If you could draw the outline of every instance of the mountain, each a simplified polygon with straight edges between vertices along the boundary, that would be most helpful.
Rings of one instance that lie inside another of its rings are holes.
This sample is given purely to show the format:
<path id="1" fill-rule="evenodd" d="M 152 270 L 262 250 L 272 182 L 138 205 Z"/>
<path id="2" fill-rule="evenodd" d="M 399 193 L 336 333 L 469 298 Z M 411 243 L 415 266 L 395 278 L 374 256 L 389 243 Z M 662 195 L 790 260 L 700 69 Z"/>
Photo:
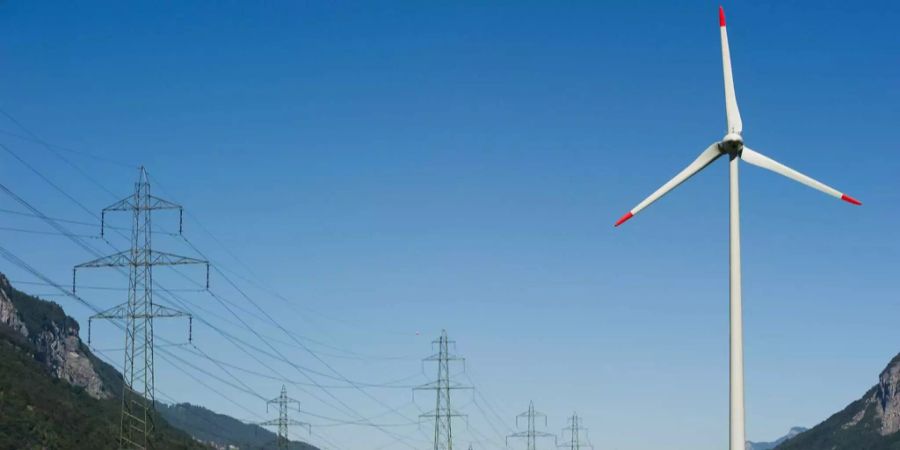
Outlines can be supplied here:
<path id="1" fill-rule="evenodd" d="M 226 415 L 219 414 L 200 406 L 184 403 L 174 405 L 158 404 L 157 410 L 169 423 L 178 428 L 189 432 L 195 439 L 218 448 L 236 447 L 240 449 L 275 449 L 276 434 L 258 425 L 247 424 Z M 315 447 L 301 442 L 291 442 L 288 448 L 292 450 L 319 450 Z"/>
<path id="2" fill-rule="evenodd" d="M 68 316 L 58 304 L 40 299 L 15 289 L 5 275 L 0 272 L 0 449 L 17 448 L 84 449 L 96 450 L 117 448 L 123 378 L 115 369 L 98 358 L 79 340 L 79 323 Z M 157 447 L 167 449 L 275 449 L 276 434 L 258 425 L 246 424 L 236 419 L 187 403 L 172 405 L 157 403 Z M 291 442 L 290 450 L 319 450 L 305 443 Z"/>
<path id="3" fill-rule="evenodd" d="M 79 324 L 65 314 L 59 305 L 30 296 L 13 288 L 6 277 L 0 273 L 0 449 L 69 449 L 100 450 L 117 448 L 121 401 L 122 377 L 115 369 L 96 358 L 78 338 Z M 196 449 L 209 448 L 159 419 L 154 440 L 156 448 L 175 449 Z"/>
<path id="4" fill-rule="evenodd" d="M 777 446 L 795 437 L 801 433 L 807 431 L 807 429 L 803 427 L 793 427 L 786 435 L 772 442 L 747 442 L 746 446 L 746 450 L 772 450 Z"/>
<path id="5" fill-rule="evenodd" d="M 857 400 L 815 427 L 776 447 L 777 450 L 900 450 L 900 354 L 897 354 L 879 375 L 878 383 Z"/>

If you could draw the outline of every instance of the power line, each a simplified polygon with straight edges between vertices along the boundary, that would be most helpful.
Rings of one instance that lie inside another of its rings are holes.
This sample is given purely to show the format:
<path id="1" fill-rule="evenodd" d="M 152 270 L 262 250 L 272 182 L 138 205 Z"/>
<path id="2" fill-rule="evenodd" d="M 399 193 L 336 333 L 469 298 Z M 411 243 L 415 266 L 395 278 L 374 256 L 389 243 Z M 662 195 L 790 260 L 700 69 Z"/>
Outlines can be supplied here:
<path id="1" fill-rule="evenodd" d="M 28 136 L 23 135 L 5 130 L 0 130 L 0 134 L 7 135 L 18 139 L 40 144 L 46 147 L 51 147 L 54 149 L 76 154 L 107 163 L 116 165 L 125 168 L 135 168 L 135 164 L 129 164 L 106 157 L 100 156 L 86 151 L 74 149 L 49 143 L 38 137 L 28 129 L 24 125 L 5 110 L 0 109 L 0 113 L 4 115 L 19 128 L 25 132 Z"/>
<path id="2" fill-rule="evenodd" d="M 97 218 L 96 214 L 92 210 L 76 199 L 74 197 L 48 178 L 4 144 L 0 143 L 0 147 L 5 151 L 12 156 L 32 172 L 53 188 L 58 192 L 75 204 L 89 215 L 92 217 Z M 43 219 L 47 216 L 39 216 Z"/>
<path id="3" fill-rule="evenodd" d="M 309 348 L 304 344 L 298 342 L 298 338 L 292 333 L 288 333 L 284 328 L 279 325 L 277 326 L 294 341 L 301 348 L 303 348 L 317 359 L 327 367 L 331 371 L 337 375 L 335 378 L 346 382 L 351 385 L 351 387 L 358 390 L 371 397 L 372 396 L 360 388 L 365 387 L 373 387 L 371 386 L 367 386 L 360 382 L 351 381 L 341 374 L 328 364 L 319 357 L 319 355 L 324 355 L 324 352 L 315 352 Z M 254 302 L 236 285 L 229 278 L 229 283 L 245 297 L 249 301 L 266 316 L 267 319 L 277 325 L 273 318 L 268 314 L 267 314 Z M 287 363 L 302 373 L 301 369 L 296 365 L 286 360 L 283 355 L 279 352 L 273 347 L 271 347 L 274 352 L 278 354 L 278 358 Z M 68 234 L 64 234 L 78 244 L 83 246 L 83 243 L 79 243 L 78 239 L 87 237 L 82 237 L 70 233 Z M 43 176 L 32 167 L 28 166 L 52 186 L 62 192 L 59 187 L 52 183 L 50 180 Z M 326 389 L 334 389 L 335 387 L 328 386 L 324 386 L 320 383 L 315 382 L 311 384 L 326 392 Z M 296 304 L 287 300 L 285 297 L 279 295 L 279 297 L 288 304 L 292 306 L 296 306 Z M 71 200 L 83 207 L 83 205 L 81 205 L 73 197 L 67 196 Z M 221 271 L 217 271 L 223 278 L 228 278 Z M 96 182 L 94 183 L 99 185 L 105 191 L 110 192 L 103 186 Z M 79 171 L 85 176 L 89 178 L 91 177 L 82 171 Z M 52 221 L 53 220 L 45 217 L 35 216 L 46 220 L 48 219 Z M 23 160 L 17 158 L 27 166 L 29 165 Z M 340 357 L 344 355 L 328 355 L 334 357 Z M 223 246 L 223 248 L 234 256 L 228 249 Z M 231 342 L 240 348 L 241 346 L 234 342 Z M 211 238 L 212 236 L 215 241 L 218 241 L 214 236 L 210 234 Z M 244 323 L 245 328 L 249 328 L 248 324 Z M 49 145 L 46 142 L 40 141 L 42 144 Z M 78 170 L 78 167 L 71 164 L 76 170 Z M 374 399 L 378 402 L 384 405 L 380 400 Z M 317 343 L 324 346 L 328 344 L 321 343 Z M 289 345 L 291 344 L 281 342 L 285 345 Z M 108 241 L 107 242 L 108 245 L 113 246 Z M 364 356 L 360 356 L 360 359 L 364 359 Z M 235 259 L 243 264 L 238 258 Z M 364 422 L 370 422 L 369 420 L 364 420 Z M 366 423 L 365 425 L 371 425 L 370 423 Z M 345 349 L 340 349 L 341 351 L 345 351 Z M 217 243 L 221 245 L 221 241 Z M 228 311 L 233 314 L 233 311 Z M 256 287 L 260 287 L 258 284 Z M 275 291 L 269 291 L 271 293 Z M 270 353 L 269 356 L 273 356 Z M 189 245 L 193 246 L 192 244 Z M 187 241 L 187 239 L 184 240 Z M 246 344 L 246 342 L 243 343 Z"/>
<path id="4" fill-rule="evenodd" d="M 45 215 L 4 186 L 0 185 L 7 193 L 49 224 L 71 239 L 74 243 L 91 254 L 100 255 L 97 251 L 83 242 L 75 235 L 69 232 L 63 227 Z M 94 214 L 76 199 L 57 186 L 35 168 L 19 157 L 7 147 L 3 146 L 4 150 L 5 149 L 36 174 L 55 189 L 77 204 L 91 216 L 96 217 Z M 298 366 L 290 363 L 284 356 L 279 354 L 281 359 L 299 370 Z M 48 283 L 51 281 L 45 277 L 41 278 L 35 271 L 32 274 Z M 348 410 L 353 411 L 345 403 L 339 402 Z M 74 297 L 83 303 L 83 299 L 73 295 Z M 95 307 L 91 309 L 100 312 Z M 113 246 L 107 241 L 105 241 L 108 245 Z M 387 433 L 393 436 L 397 436 L 391 433 Z M 116 325 L 121 327 L 121 324 Z"/>
<path id="5" fill-rule="evenodd" d="M 150 192 L 150 186 L 145 170 L 141 166 L 133 194 L 103 209 L 100 222 L 108 211 L 127 211 L 132 213 L 132 230 L 131 249 L 126 252 L 119 252 L 77 265 L 73 271 L 73 294 L 75 290 L 75 275 L 78 268 L 125 267 L 130 268 L 128 301 L 91 316 L 89 320 L 89 343 L 90 339 L 90 322 L 94 319 L 126 319 L 124 376 L 119 444 L 123 448 L 146 449 L 150 444 L 155 425 L 153 411 L 155 407 L 154 340 L 153 324 L 154 318 L 191 317 L 188 313 L 154 304 L 152 272 L 155 265 L 205 264 L 209 262 L 153 250 L 151 246 L 151 214 L 153 210 L 175 209 L 181 211 L 181 206 L 153 196 Z"/>
<path id="6" fill-rule="evenodd" d="M 277 447 L 281 450 L 287 450 L 290 443 L 289 434 L 288 430 L 290 426 L 304 426 L 311 429 L 310 424 L 294 420 L 289 418 L 289 406 L 296 403 L 298 413 L 300 410 L 300 402 L 287 396 L 286 386 L 282 385 L 281 391 L 278 397 L 266 402 L 268 412 L 268 405 L 273 404 L 277 404 L 279 412 L 278 419 L 264 422 L 259 425 L 266 426 L 274 426 L 278 428 L 277 441 Z"/>
<path id="7" fill-rule="evenodd" d="M 472 389 L 467 386 L 452 382 L 449 371 L 450 361 L 465 362 L 462 357 L 450 353 L 449 348 L 452 342 L 448 338 L 446 330 L 442 330 L 440 337 L 432 343 L 438 347 L 438 353 L 424 359 L 423 361 L 436 363 L 438 368 L 436 381 L 414 388 L 418 390 L 432 390 L 436 392 L 435 409 L 419 417 L 434 419 L 434 450 L 453 450 L 453 443 L 452 423 L 454 418 L 466 416 L 454 410 L 451 404 L 451 391 L 461 389 Z"/>
<path id="8" fill-rule="evenodd" d="M 128 288 L 109 286 L 101 286 L 83 285 L 79 284 L 78 289 L 81 290 L 115 291 L 128 291 Z M 24 280 L 11 280 L 11 283 L 23 285 L 46 286 L 53 286 L 47 283 Z M 185 289 L 168 289 L 172 292 L 192 292 L 197 293 L 206 291 L 206 289 L 198 289 L 189 288 Z"/>
<path id="9" fill-rule="evenodd" d="M 122 371 L 122 366 L 114 362 L 102 349 L 98 349 L 90 346 L 91 351 L 105 362 L 121 373 Z M 198 417 L 212 427 L 215 428 L 221 432 L 225 432 L 219 424 L 211 421 L 204 415 L 199 415 Z M 171 405 L 175 405 L 180 402 L 175 399 L 161 390 L 157 389 L 156 393 L 169 401 Z M 216 433 L 206 430 L 206 433 L 210 434 L 219 439 L 221 442 L 226 443 L 230 441 L 230 439 L 221 434 Z M 218 393 L 219 392 L 206 385 L 204 386 Z"/>
<path id="10" fill-rule="evenodd" d="M 56 222 L 74 225 L 88 226 L 95 227 L 99 224 L 84 221 L 54 217 L 48 217 Z M 0 213 L 3 213 L 22 217 L 41 218 L 40 216 L 30 213 L 3 208 L 0 208 Z M 162 234 L 175 237 L 179 234 L 158 230 L 151 230 L 151 233 L 156 234 Z M 130 228 L 112 226 L 106 225 L 106 228 L 115 230 L 130 231 Z M 89 238 L 100 239 L 100 236 L 88 235 L 81 235 L 82 237 Z"/>
<path id="11" fill-rule="evenodd" d="M 53 147 L 33 133 L 16 119 L 4 110 L 0 109 L 0 114 L 2 114 L 15 124 L 34 140 L 67 164 L 102 190 L 106 192 L 114 198 L 115 198 L 117 194 L 108 189 L 100 182 L 89 175 L 86 171 L 63 156 Z"/>
<path id="12" fill-rule="evenodd" d="M 27 229 L 12 227 L 8 227 L 2 226 L 0 230 L 5 231 L 39 235 L 66 236 L 67 238 L 67 235 L 58 232 Z M 98 236 L 80 234 L 72 234 L 75 236 L 85 239 L 102 239 Z"/>
<path id="13" fill-rule="evenodd" d="M 535 410 L 533 402 L 529 402 L 529 406 L 527 411 L 522 413 L 517 416 L 516 421 L 517 427 L 520 418 L 525 418 L 527 425 L 527 430 L 511 434 L 507 438 L 507 445 L 509 438 L 518 438 L 525 439 L 526 445 L 526 450 L 537 450 L 537 440 L 540 438 L 553 438 L 556 445 L 557 435 L 536 430 L 536 419 L 540 417 L 544 418 L 544 427 L 547 423 L 547 419 L 546 415 Z"/>
<path id="14" fill-rule="evenodd" d="M 228 272 L 233 276 L 240 279 L 254 287 L 278 299 L 296 311 L 298 307 L 305 312 L 316 315 L 330 321 L 348 326 L 354 329 L 360 329 L 360 324 L 350 322 L 338 317 L 333 317 L 325 314 L 317 310 L 291 300 L 277 291 L 269 285 L 260 281 L 258 276 L 245 262 L 226 246 L 191 212 L 187 211 L 187 217 L 195 223 L 213 242 L 242 267 L 244 271 L 257 280 L 246 277 L 240 273 L 230 270 L 224 264 L 216 263 L 215 265 L 223 270 Z M 381 330 L 381 333 L 395 335 L 406 335 L 409 333 L 403 332 Z M 156 178 L 151 176 L 155 184 L 160 187 L 161 192 L 166 192 L 165 187 Z"/>
<path id="15" fill-rule="evenodd" d="M 388 407 L 385 403 L 373 396 L 335 369 L 325 361 L 315 352 L 310 349 L 289 332 L 219 269 L 213 265 L 213 269 L 218 274 L 245 299 L 249 302 L 277 328 L 299 345 L 318 361 L 346 383 L 350 384 L 357 390 L 383 406 Z M 255 330 L 246 323 L 243 318 L 233 312 L 221 299 L 210 291 L 211 295 L 218 301 L 237 319 L 282 359 L 294 368 L 327 395 L 349 411 L 363 419 L 361 415 L 352 408 L 329 391 L 321 387 L 321 385 L 297 366 L 290 362 Z M 204 254 L 189 241 L 185 240 L 192 249 L 200 255 L 205 258 Z M 396 436 L 393 432 L 376 426 L 375 428 L 380 430 L 386 434 Z M 399 441 L 408 447 L 415 448 L 404 439 Z"/>
<path id="16" fill-rule="evenodd" d="M 240 403 L 235 401 L 230 397 L 225 395 L 218 390 L 210 386 L 203 380 L 195 376 L 184 370 L 183 366 L 188 366 L 198 371 L 211 378 L 237 389 L 264 400 L 262 396 L 246 387 L 242 388 L 230 383 L 211 373 L 168 351 L 162 350 L 161 355 L 164 360 L 168 361 L 168 356 L 178 360 L 179 364 L 172 364 L 172 367 L 187 375 L 195 381 L 221 397 L 250 413 L 252 415 L 257 415 Z M 30 271 L 34 271 L 33 275 L 47 280 L 46 284 L 55 286 L 62 292 L 84 304 L 93 310 L 99 311 L 99 308 L 82 299 L 73 293 L 67 291 L 58 284 L 51 281 L 43 275 L 26 265 L 24 267 Z M 0 255 L 8 258 L 13 257 L 12 261 L 16 261 L 23 262 L 0 246 Z M 102 350 L 92 347 L 90 348 L 96 352 L 103 354 Z M 121 328 L 125 327 L 119 323 L 115 324 Z M 333 445 L 334 449 L 339 446 Z M 320 435 L 319 438 L 325 438 Z M 198 350 L 197 346 L 193 346 Z"/>
<path id="17" fill-rule="evenodd" d="M 7 188 L 5 185 L 0 184 L 0 188 L 10 196 L 31 211 L 37 216 L 58 230 L 65 235 L 77 245 L 89 253 L 95 255 L 101 255 L 98 251 L 81 241 L 78 237 L 71 233 L 58 223 L 54 221 L 44 214 L 39 210 Z M 262 339 L 278 356 L 277 358 L 293 367 L 315 384 L 321 390 L 337 401 L 343 407 L 352 414 L 357 414 L 362 420 L 366 419 L 357 413 L 345 403 L 323 388 L 316 382 L 306 374 L 302 372 L 301 368 L 287 359 L 276 349 Z M 406 445 L 412 447 L 403 437 L 377 426 L 377 424 L 373 424 L 374 427 L 402 442 Z M 226 306 L 230 313 L 243 322 L 243 325 L 252 332 L 255 330 L 240 319 L 241 318 Z M 52 182 L 35 169 L 29 166 L 34 171 L 52 185 Z M 52 283 L 47 277 L 42 278 L 32 273 L 32 274 L 41 279 L 46 283 Z M 217 297 L 213 295 L 217 300 L 222 301 L 221 297 Z M 91 308 L 96 312 L 101 312 L 99 309 Z M 68 197 L 77 203 L 75 199 L 70 196 Z M 345 382 L 350 381 L 345 378 L 342 378 Z M 75 296 L 80 301 L 84 301 L 79 297 Z M 104 241 L 109 245 L 112 246 L 108 241 Z M 359 386 L 354 386 L 355 389 L 359 389 Z M 61 291 L 68 293 L 65 289 Z M 238 348 L 243 349 L 239 345 Z M 217 327 L 211 326 L 215 329 Z M 324 402 L 322 404 L 328 404 Z M 170 293 L 173 297 L 175 296 Z"/>

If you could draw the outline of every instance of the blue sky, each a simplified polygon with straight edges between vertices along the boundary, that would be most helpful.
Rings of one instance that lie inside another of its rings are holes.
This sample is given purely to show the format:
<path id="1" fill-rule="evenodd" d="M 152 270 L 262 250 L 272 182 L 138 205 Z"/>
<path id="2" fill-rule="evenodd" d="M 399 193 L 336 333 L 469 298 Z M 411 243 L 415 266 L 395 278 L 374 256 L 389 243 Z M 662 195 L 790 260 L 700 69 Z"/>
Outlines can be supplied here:
<path id="1" fill-rule="evenodd" d="M 581 414 L 598 449 L 722 449 L 727 443 L 727 165 L 716 164 L 618 230 L 611 223 L 726 132 L 716 3 L 634 2 L 429 2 L 423 3 L 277 2 L 4 2 L 0 8 L 0 107 L 43 140 L 79 152 L 57 149 L 77 170 L 3 118 L 0 141 L 88 208 L 98 210 L 130 191 L 138 163 L 148 165 L 158 194 L 184 204 L 191 213 L 184 234 L 215 262 L 291 299 L 291 305 L 235 277 L 240 287 L 296 336 L 304 336 L 329 365 L 354 380 L 376 383 L 412 377 L 399 385 L 426 382 L 419 359 L 430 354 L 429 340 L 446 327 L 468 360 L 468 374 L 483 396 L 460 393 L 458 404 L 471 418 L 457 429 L 457 445 L 496 449 L 530 399 L 549 416 L 549 431 L 557 432 L 574 409 Z M 751 440 L 775 439 L 794 425 L 814 425 L 862 394 L 897 351 L 898 182 L 899 159 L 893 138 L 898 117 L 897 4 L 842 2 L 727 2 L 735 81 L 748 145 L 863 200 L 858 209 L 749 166 L 742 171 L 748 431 Z M 405 425 L 434 401 L 405 389 L 371 388 L 367 396 L 353 389 L 328 389 L 335 397 L 418 448 L 427 448 L 430 428 Z M 253 421 L 268 418 L 261 400 L 212 379 L 209 383 L 245 409 L 198 385 L 168 361 L 157 361 L 158 387 L 164 394 Z M 207 294 L 184 292 L 198 315 L 258 346 L 258 332 L 298 365 L 330 372 L 268 321 L 240 312 L 255 331 L 246 330 Z M 55 280 L 68 284 L 72 265 L 91 257 L 64 238 L 0 230 L 5 245 Z M 4 152 L 0 154 L 2 182 L 49 215 L 89 223 L 93 218 Z M 312 441 L 341 449 L 405 448 L 380 430 L 300 415 L 314 424 Z M 195 344 L 215 358 L 268 372 L 209 327 L 195 321 Z M 359 420 L 320 390 L 288 386 L 308 411 L 335 419 Z M 282 382 L 241 374 L 253 391 L 275 398 Z M 96 347 L 120 348 L 121 337 L 111 325 L 96 326 Z M 116 273 L 85 273 L 86 285 L 125 286 Z M 4 226 L 50 230 L 39 221 L 3 212 Z M 159 249 L 190 254 L 184 242 L 162 234 L 154 238 Z M 243 297 L 214 273 L 212 290 L 237 303 Z M 108 307 L 123 300 L 121 292 L 93 291 L 89 300 Z M 156 278 L 172 288 L 191 288 L 179 275 L 160 269 Z M 294 366 L 260 357 L 287 378 L 302 378 Z M 54 298 L 83 323 L 90 312 L 64 298 Z M 159 334 L 176 341 L 184 336 L 178 324 L 159 325 Z M 155 222 L 171 231 L 177 219 L 160 215 Z M 95 234 L 97 228 L 68 223 L 73 232 Z M 197 364 L 229 380 L 218 367 L 202 359 Z M 4 264 L 12 280 L 32 279 Z M 8 196 L 0 208 L 21 210 Z"/>

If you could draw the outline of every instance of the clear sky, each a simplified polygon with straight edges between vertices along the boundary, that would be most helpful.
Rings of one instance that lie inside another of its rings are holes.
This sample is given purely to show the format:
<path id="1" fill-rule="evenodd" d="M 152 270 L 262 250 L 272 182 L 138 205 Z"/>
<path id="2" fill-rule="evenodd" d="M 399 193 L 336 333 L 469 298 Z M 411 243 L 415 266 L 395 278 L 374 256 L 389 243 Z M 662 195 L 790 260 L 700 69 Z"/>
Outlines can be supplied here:
<path id="1" fill-rule="evenodd" d="M 343 381 L 312 375 L 326 390 L 289 383 L 288 390 L 311 414 L 297 417 L 314 424 L 312 442 L 338 449 L 427 448 L 433 425 L 409 425 L 435 398 L 405 388 L 434 376 L 417 361 L 431 352 L 429 341 L 446 327 L 468 362 L 468 377 L 480 394 L 455 392 L 458 409 L 471 417 L 456 425 L 457 447 L 499 448 L 530 400 L 550 417 L 548 431 L 557 432 L 572 411 L 580 413 L 598 450 L 720 450 L 727 446 L 727 167 L 718 163 L 618 230 L 611 223 L 726 132 L 716 2 L 398 2 L 4 2 L 0 5 L 0 107 L 37 136 L 59 147 L 50 152 L 9 119 L 0 119 L 0 141 L 87 208 L 97 210 L 130 192 L 138 163 L 147 164 L 159 195 L 186 205 L 185 236 L 224 269 L 280 293 L 289 303 L 232 276 L 242 290 L 339 373 L 361 382 L 401 387 L 331 388 Z M 726 3 L 737 93 L 748 145 L 863 200 L 857 208 L 747 165 L 742 172 L 748 434 L 751 440 L 770 440 L 796 425 L 812 426 L 863 394 L 900 346 L 898 290 L 899 162 L 895 136 L 900 101 L 897 27 L 900 8 L 895 2 L 740 2 Z M 264 350 L 257 332 L 294 364 L 338 377 L 260 314 L 216 272 L 211 289 L 247 311 L 236 311 L 251 332 L 206 293 L 181 292 L 199 317 Z M 200 404 L 251 422 L 270 418 L 261 399 L 182 365 L 225 396 L 206 388 L 157 355 L 157 386 L 166 397 Z M 92 257 L 62 236 L 0 231 L 3 244 L 56 281 L 69 285 L 72 265 Z M 0 152 L 1 181 L 50 216 L 96 224 L 96 220 L 5 152 Z M 206 324 L 195 319 L 194 343 L 214 358 L 271 376 L 306 382 L 298 368 L 264 355 L 247 356 Z M 118 364 L 122 337 L 112 325 L 96 324 L 94 344 Z M 275 398 L 283 382 L 232 370 L 255 393 Z M 52 231 L 41 221 L 0 212 L 5 227 Z M 234 384 L 221 368 L 178 347 L 167 350 Z M 124 292 L 82 290 L 88 300 L 105 307 L 124 300 Z M 84 273 L 85 285 L 126 286 L 115 272 Z M 193 254 L 183 241 L 160 233 L 154 237 L 158 249 Z M 193 287 L 177 274 L 160 268 L 156 278 L 170 288 Z M 171 341 L 184 340 L 182 324 L 159 325 L 158 333 Z M 84 324 L 90 311 L 65 298 L 53 297 Z M 0 268 L 14 280 L 34 280 L 5 262 Z M 154 222 L 171 231 L 178 219 L 160 214 Z M 64 224 L 78 234 L 96 234 L 97 227 Z M 30 292 L 53 294 L 50 287 L 19 285 Z M 385 427 L 345 425 L 361 418 Z M 0 208 L 23 211 L 4 195 Z M 105 253 L 113 250 L 98 239 L 87 240 Z M 127 216 L 110 223 L 128 227 Z M 113 234 L 112 246 L 127 245 Z"/>

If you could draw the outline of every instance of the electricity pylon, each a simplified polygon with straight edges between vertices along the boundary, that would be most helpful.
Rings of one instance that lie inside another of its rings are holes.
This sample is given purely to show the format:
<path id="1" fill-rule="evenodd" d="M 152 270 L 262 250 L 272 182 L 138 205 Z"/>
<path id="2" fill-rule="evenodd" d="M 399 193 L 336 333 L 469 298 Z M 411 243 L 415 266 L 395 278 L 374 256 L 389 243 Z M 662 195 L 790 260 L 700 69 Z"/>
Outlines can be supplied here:
<path id="1" fill-rule="evenodd" d="M 557 446 L 560 448 L 570 450 L 579 450 L 582 448 L 593 448 L 588 439 L 587 434 L 588 430 L 581 425 L 581 419 L 575 412 L 569 419 L 569 426 L 563 429 L 562 432 L 564 439 L 566 433 L 569 432 L 569 439 L 565 442 Z M 580 436 L 584 431 L 584 437 Z"/>
<path id="2" fill-rule="evenodd" d="M 125 319 L 125 362 L 123 368 L 123 387 L 119 445 L 121 449 L 146 449 L 150 447 L 154 430 L 154 420 L 153 415 L 155 395 L 154 382 L 154 341 L 153 318 L 191 317 L 187 313 L 153 303 L 153 266 L 165 265 L 206 264 L 208 288 L 209 276 L 209 261 L 154 251 L 151 246 L 151 212 L 155 210 L 179 210 L 179 235 L 182 229 L 183 208 L 179 205 L 151 195 L 149 180 L 146 170 L 141 166 L 133 194 L 103 209 L 101 217 L 101 237 L 104 233 L 106 212 L 115 211 L 128 211 L 132 212 L 131 249 L 120 252 L 77 265 L 73 270 L 73 294 L 76 290 L 76 271 L 82 268 L 129 267 L 129 286 L 127 302 L 108 309 L 89 318 L 89 343 L 90 339 L 90 322 L 95 319 Z"/>
<path id="3" fill-rule="evenodd" d="M 276 446 L 280 450 L 287 450 L 290 444 L 289 433 L 289 426 L 305 426 L 308 430 L 311 428 L 310 424 L 290 419 L 288 416 L 289 405 L 293 403 L 297 405 L 297 411 L 300 412 L 300 402 L 287 396 L 286 388 L 283 384 L 279 397 L 271 400 L 267 401 L 267 413 L 269 405 L 273 404 L 277 404 L 279 409 L 279 415 L 278 419 L 266 421 L 259 424 L 263 426 L 274 426 L 278 429 Z"/>
<path id="4" fill-rule="evenodd" d="M 441 336 L 431 344 L 438 346 L 438 353 L 424 359 L 423 362 L 437 362 L 438 368 L 437 380 L 414 388 L 414 390 L 436 390 L 436 404 L 435 409 L 427 413 L 420 415 L 420 418 L 434 418 L 434 450 L 453 450 L 452 425 L 452 419 L 456 417 L 467 417 L 451 408 L 451 391 L 459 389 L 470 389 L 472 388 L 455 382 L 451 382 L 449 369 L 451 361 L 460 361 L 464 363 L 464 358 L 450 353 L 449 348 L 452 343 L 455 347 L 455 342 L 448 339 L 446 330 L 442 330 Z"/>
<path id="5" fill-rule="evenodd" d="M 536 418 L 540 417 L 544 418 L 545 428 L 547 424 L 547 417 L 545 414 L 535 411 L 533 401 L 529 403 L 528 410 L 516 416 L 516 425 L 518 428 L 520 419 L 525 418 L 527 422 L 527 430 L 508 435 L 506 439 L 507 447 L 510 438 L 524 438 L 526 441 L 526 450 L 537 450 L 537 438 L 553 438 L 556 445 L 556 435 L 536 430 Z"/>

